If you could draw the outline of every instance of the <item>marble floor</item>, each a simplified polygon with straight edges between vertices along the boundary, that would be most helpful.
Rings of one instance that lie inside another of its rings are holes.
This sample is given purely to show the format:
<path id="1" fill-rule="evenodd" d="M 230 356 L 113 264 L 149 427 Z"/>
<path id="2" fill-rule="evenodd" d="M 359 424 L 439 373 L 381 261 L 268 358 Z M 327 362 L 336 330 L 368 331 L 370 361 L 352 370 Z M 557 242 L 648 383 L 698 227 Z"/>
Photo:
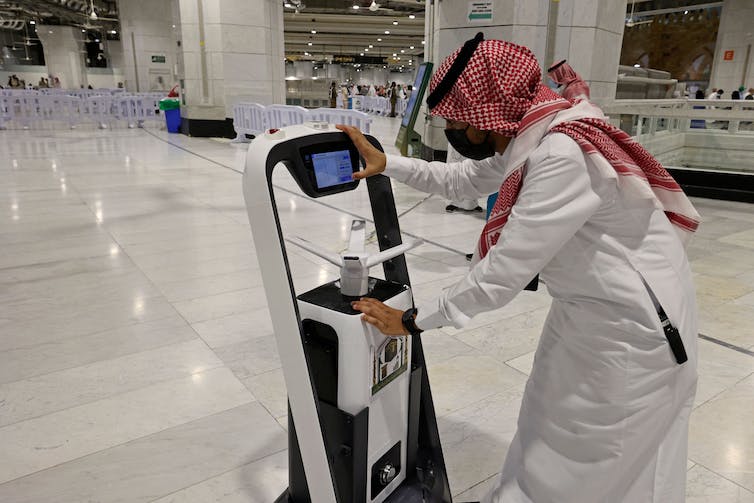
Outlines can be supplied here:
<path id="1" fill-rule="evenodd" d="M 0 502 L 272 502 L 286 485 L 285 389 L 241 192 L 245 147 L 214 139 L 194 139 L 154 129 L 101 131 L 87 128 L 75 130 L 0 131 L 0 487 Z M 701 329 L 699 390 L 691 424 L 688 470 L 688 503 L 753 503 L 754 495 L 754 206 L 696 199 L 705 222 L 689 251 L 698 289 Z M 514 431 L 518 408 L 549 299 L 543 291 L 521 294 L 507 307 L 474 319 L 464 330 L 442 329 L 423 336 L 452 490 L 458 501 L 477 500 L 495 479 Z M 483 222 L 478 215 L 444 213 L 445 200 L 394 184 L 403 232 L 429 240 L 409 254 L 408 261 L 417 299 L 424 300 L 462 276 L 468 267 L 463 254 L 472 249 Z M 369 215 L 364 192 L 358 191 L 315 201 L 302 197 L 282 169 L 275 176 L 283 228 L 333 249 L 342 249 L 352 215 Z M 296 288 L 301 291 L 336 276 L 336 269 L 303 252 L 290 250 Z M 373 133 L 392 151 L 398 120 L 375 119 Z"/>

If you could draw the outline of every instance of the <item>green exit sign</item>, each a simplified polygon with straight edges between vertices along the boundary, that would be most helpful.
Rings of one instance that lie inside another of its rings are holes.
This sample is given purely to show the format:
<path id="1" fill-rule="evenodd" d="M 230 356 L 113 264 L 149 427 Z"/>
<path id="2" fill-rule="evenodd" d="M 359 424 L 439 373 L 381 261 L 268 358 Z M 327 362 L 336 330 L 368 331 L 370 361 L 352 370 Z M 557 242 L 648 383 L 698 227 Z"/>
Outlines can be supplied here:
<path id="1" fill-rule="evenodd" d="M 152 55 L 151 58 L 151 62 L 154 63 L 166 63 L 166 56 L 162 55 Z"/>

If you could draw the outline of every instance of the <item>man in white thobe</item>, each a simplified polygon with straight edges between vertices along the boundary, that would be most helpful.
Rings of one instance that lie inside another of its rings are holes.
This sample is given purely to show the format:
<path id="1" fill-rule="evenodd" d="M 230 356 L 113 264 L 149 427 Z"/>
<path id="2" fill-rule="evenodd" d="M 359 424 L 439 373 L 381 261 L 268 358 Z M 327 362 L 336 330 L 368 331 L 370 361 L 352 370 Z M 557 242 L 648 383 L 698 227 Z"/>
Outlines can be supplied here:
<path id="1" fill-rule="evenodd" d="M 516 432 L 498 480 L 484 501 L 490 503 L 676 503 L 684 502 L 688 422 L 696 388 L 697 370 L 695 293 L 684 244 L 698 225 L 698 215 L 676 183 L 655 159 L 623 132 L 607 124 L 599 110 L 587 101 L 569 103 L 541 84 L 541 70 L 530 50 L 507 42 L 482 39 L 480 34 L 446 59 L 432 78 L 428 107 L 447 121 L 447 138 L 468 161 L 449 164 L 390 156 L 375 150 L 355 128 L 343 126 L 367 162 L 355 179 L 383 173 L 415 188 L 454 199 L 482 197 L 500 188 L 498 199 L 479 242 L 469 273 L 435 300 L 419 308 L 413 329 L 402 313 L 368 297 L 353 303 L 367 321 L 389 336 L 446 326 L 462 327 L 476 314 L 503 307 L 538 273 L 553 299 L 525 390 Z"/>

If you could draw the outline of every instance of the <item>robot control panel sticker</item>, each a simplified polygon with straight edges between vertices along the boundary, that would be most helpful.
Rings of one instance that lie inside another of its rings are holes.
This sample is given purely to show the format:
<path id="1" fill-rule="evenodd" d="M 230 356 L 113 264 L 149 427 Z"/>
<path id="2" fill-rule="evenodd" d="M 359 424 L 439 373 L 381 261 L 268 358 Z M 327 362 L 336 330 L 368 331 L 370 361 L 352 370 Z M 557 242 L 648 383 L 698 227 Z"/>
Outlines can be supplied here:
<path id="1" fill-rule="evenodd" d="M 374 352 L 373 371 L 372 395 L 377 393 L 405 371 L 408 367 L 409 356 L 408 355 L 408 343 L 406 337 L 390 337 Z"/>

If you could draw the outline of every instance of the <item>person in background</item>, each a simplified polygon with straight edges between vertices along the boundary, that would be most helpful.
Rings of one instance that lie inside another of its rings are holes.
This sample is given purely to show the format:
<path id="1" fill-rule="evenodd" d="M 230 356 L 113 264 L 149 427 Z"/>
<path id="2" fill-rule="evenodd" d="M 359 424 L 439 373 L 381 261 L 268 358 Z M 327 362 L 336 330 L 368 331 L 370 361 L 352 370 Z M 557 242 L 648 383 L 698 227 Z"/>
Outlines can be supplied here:
<path id="1" fill-rule="evenodd" d="M 337 104 L 337 85 L 335 81 L 334 80 L 331 84 L 329 91 L 329 94 L 330 108 L 336 108 Z"/>
<path id="2" fill-rule="evenodd" d="M 707 99 L 717 99 L 717 93 L 718 89 L 713 87 L 709 95 L 707 95 Z"/>
<path id="3" fill-rule="evenodd" d="M 748 91 L 744 97 L 745 100 L 750 100 L 754 99 L 754 88 L 749 88 Z"/>
<path id="4" fill-rule="evenodd" d="M 396 86 L 396 82 L 393 81 L 390 86 L 389 90 L 387 92 L 390 104 L 390 117 L 395 117 L 396 115 L 395 110 L 398 97 L 398 91 Z"/>
<path id="5" fill-rule="evenodd" d="M 731 99 L 734 100 L 740 100 L 741 98 L 740 92 L 738 90 L 734 90 L 731 94 Z"/>
<path id="6" fill-rule="evenodd" d="M 548 74 L 551 79 L 560 86 L 560 93 L 566 100 L 573 101 L 583 99 L 589 100 L 590 96 L 590 92 L 589 87 L 586 83 L 571 67 L 564 59 L 548 69 Z"/>

